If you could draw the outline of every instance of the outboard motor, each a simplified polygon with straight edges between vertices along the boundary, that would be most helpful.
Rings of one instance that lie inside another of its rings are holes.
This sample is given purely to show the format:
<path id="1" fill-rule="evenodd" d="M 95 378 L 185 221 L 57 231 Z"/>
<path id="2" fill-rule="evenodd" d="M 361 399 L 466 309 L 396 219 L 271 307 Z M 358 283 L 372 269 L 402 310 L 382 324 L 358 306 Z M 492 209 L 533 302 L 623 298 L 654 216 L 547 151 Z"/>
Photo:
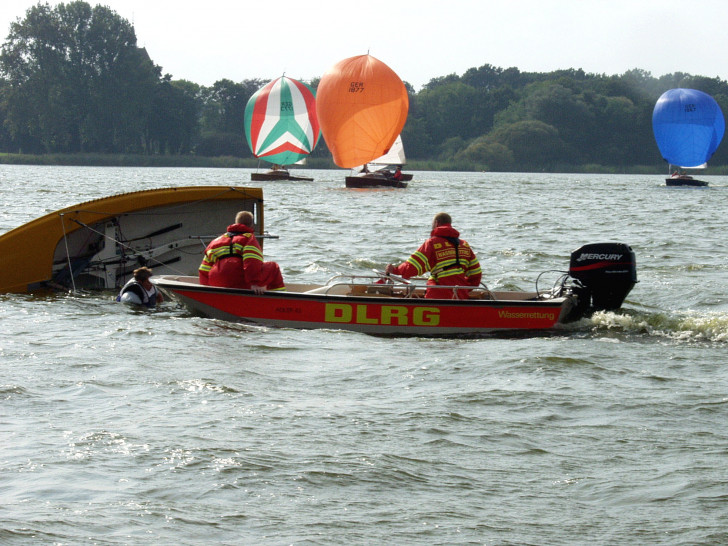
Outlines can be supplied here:
<path id="1" fill-rule="evenodd" d="M 614 310 L 619 308 L 637 281 L 635 255 L 630 246 L 622 243 L 595 243 L 585 245 L 572 252 L 568 274 L 582 285 L 583 289 L 578 291 L 580 296 L 580 307 L 588 307 L 590 299 L 593 310 Z"/>

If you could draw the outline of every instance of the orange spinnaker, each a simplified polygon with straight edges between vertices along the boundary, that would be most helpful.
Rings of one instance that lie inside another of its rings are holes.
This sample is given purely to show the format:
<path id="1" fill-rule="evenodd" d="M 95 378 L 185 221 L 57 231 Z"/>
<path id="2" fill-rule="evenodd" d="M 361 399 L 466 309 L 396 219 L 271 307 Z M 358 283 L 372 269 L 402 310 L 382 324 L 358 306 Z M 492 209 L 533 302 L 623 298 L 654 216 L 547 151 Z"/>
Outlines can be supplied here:
<path id="1" fill-rule="evenodd" d="M 395 72 L 384 63 L 369 55 L 363 55 L 342 60 L 329 69 L 322 77 L 318 86 L 316 97 L 318 119 L 323 136 L 336 164 L 344 168 L 352 168 L 366 163 L 387 153 L 404 126 L 406 121 L 409 101 L 405 86 Z"/>

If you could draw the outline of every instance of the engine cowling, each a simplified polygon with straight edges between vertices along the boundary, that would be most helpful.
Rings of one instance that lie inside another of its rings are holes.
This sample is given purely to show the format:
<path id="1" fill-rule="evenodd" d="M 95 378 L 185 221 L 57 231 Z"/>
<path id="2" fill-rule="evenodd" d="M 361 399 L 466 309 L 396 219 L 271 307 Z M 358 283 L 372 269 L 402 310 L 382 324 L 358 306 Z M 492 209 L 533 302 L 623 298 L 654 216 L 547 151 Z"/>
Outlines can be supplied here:
<path id="1" fill-rule="evenodd" d="M 622 243 L 593 243 L 582 246 L 571 253 L 569 275 L 578 281 L 585 288 L 581 297 L 587 299 L 581 303 L 586 304 L 590 299 L 593 310 L 614 310 L 620 307 L 629 293 L 637 282 L 635 254 L 629 245 Z"/>

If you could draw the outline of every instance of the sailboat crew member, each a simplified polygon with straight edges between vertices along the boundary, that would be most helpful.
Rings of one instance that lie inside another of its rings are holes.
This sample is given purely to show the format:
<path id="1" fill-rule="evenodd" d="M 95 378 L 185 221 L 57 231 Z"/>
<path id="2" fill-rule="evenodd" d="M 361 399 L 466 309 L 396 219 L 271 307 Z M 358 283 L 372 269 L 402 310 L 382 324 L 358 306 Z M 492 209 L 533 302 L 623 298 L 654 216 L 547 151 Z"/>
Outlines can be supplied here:
<path id="1" fill-rule="evenodd" d="M 406 279 L 415 276 L 430 272 L 430 277 L 427 282 L 426 298 L 441 299 L 468 299 L 469 289 L 433 288 L 437 286 L 478 286 L 482 276 L 480 264 L 475 254 L 466 241 L 459 239 L 459 232 L 452 227 L 450 214 L 442 212 L 433 217 L 431 236 L 404 262 L 398 266 L 389 263 L 384 271 L 388 274 L 393 273 Z"/>
<path id="2" fill-rule="evenodd" d="M 133 276 L 121 289 L 115 301 L 145 306 L 150 308 L 164 301 L 163 295 L 149 279 L 152 275 L 152 270 L 147 267 L 141 267 L 133 271 Z"/>
<path id="3" fill-rule="evenodd" d="M 257 294 L 261 294 L 266 290 L 285 290 L 285 286 L 279 266 L 274 262 L 264 262 L 262 250 L 254 234 L 254 215 L 248 211 L 237 212 L 234 224 L 228 226 L 226 233 L 215 239 L 207 246 L 199 271 L 199 283 L 205 285 L 251 289 Z"/>

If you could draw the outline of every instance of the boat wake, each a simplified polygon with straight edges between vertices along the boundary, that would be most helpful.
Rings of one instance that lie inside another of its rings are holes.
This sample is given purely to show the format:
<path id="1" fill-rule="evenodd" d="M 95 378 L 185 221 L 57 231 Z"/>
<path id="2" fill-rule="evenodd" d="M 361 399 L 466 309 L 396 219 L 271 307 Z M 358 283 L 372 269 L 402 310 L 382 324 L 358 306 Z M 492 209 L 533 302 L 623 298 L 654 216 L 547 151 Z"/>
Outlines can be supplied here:
<path id="1" fill-rule="evenodd" d="M 644 335 L 652 337 L 664 338 L 681 342 L 705 342 L 728 343 L 728 312 L 712 312 L 684 311 L 667 313 L 663 312 L 651 312 L 623 309 L 616 312 L 601 311 L 594 314 L 589 320 L 598 333 L 608 331 L 633 335 Z"/>

